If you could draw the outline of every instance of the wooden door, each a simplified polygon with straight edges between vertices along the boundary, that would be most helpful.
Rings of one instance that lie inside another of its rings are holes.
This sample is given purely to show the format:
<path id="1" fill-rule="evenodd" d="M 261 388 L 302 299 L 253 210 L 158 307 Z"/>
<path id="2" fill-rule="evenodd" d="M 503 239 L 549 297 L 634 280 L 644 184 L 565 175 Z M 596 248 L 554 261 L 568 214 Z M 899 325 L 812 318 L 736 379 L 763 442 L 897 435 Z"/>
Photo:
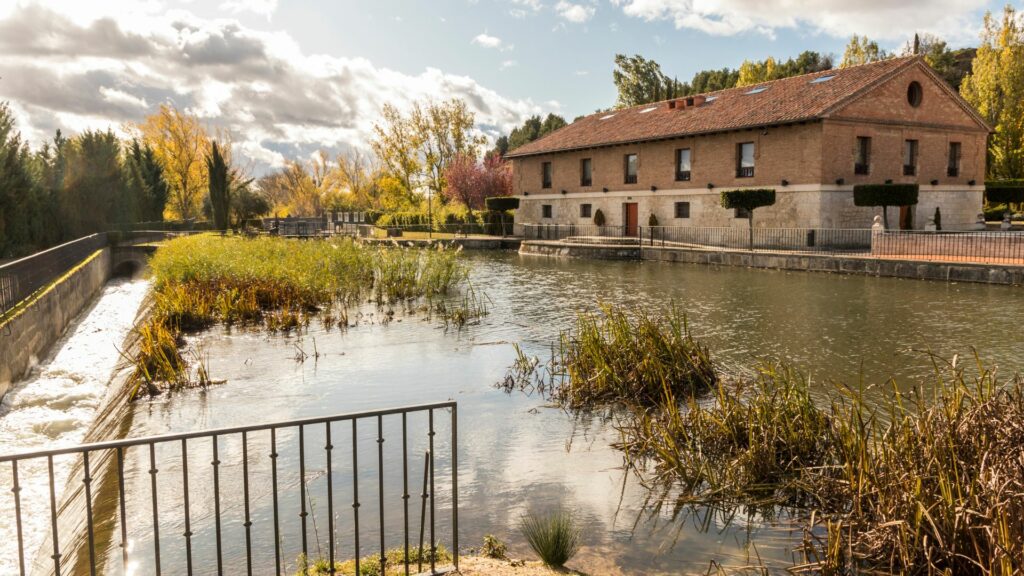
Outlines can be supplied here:
<path id="1" fill-rule="evenodd" d="M 638 235 L 638 203 L 624 203 L 625 236 L 634 237 Z"/>
<path id="2" fill-rule="evenodd" d="M 899 226 L 900 230 L 913 230 L 914 226 L 913 219 L 914 206 L 900 206 Z"/>

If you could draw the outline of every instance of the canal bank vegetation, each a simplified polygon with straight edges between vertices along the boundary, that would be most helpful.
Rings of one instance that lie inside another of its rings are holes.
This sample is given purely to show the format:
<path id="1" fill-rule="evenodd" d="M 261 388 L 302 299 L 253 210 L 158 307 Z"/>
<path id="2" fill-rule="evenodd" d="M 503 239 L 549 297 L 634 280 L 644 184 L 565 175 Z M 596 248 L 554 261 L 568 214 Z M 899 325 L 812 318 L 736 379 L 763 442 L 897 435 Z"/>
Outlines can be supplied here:
<path id="1" fill-rule="evenodd" d="M 326 326 L 348 327 L 350 309 L 368 302 L 381 308 L 388 319 L 394 314 L 393 306 L 404 306 L 412 312 L 425 307 L 447 324 L 459 327 L 487 313 L 483 298 L 471 290 L 459 302 L 447 303 L 444 297 L 467 281 L 468 271 L 457 250 L 369 247 L 349 240 L 305 241 L 271 238 L 250 239 L 212 235 L 198 235 L 174 239 L 162 245 L 150 262 L 153 284 L 153 301 L 151 317 L 138 330 L 141 342 L 131 360 L 135 367 L 131 383 L 132 397 L 147 392 L 211 383 L 204 368 L 190 375 L 186 355 L 183 351 L 183 335 L 218 324 L 259 328 L 275 332 L 286 332 L 307 327 L 315 316 Z"/>
<path id="2" fill-rule="evenodd" d="M 679 311 L 672 309 L 660 318 L 646 312 L 631 314 L 620 308 L 602 307 L 599 314 L 580 312 L 575 329 L 561 337 L 547 364 L 521 353 L 513 370 L 551 379 L 540 391 L 571 411 L 613 405 L 623 409 L 614 412 L 625 464 L 650 491 L 651 514 L 674 517 L 687 510 L 732 511 L 766 519 L 784 517 L 807 523 L 802 563 L 795 571 L 832 574 L 875 572 L 914 574 L 1018 574 L 1024 571 L 1024 381 L 1017 375 L 1005 382 L 979 361 L 969 366 L 933 357 L 934 375 L 909 389 L 890 380 L 880 390 L 864 384 L 826 383 L 813 386 L 807 377 L 788 365 L 767 362 L 758 366 L 752 377 L 721 376 L 705 348 L 690 334 Z"/>

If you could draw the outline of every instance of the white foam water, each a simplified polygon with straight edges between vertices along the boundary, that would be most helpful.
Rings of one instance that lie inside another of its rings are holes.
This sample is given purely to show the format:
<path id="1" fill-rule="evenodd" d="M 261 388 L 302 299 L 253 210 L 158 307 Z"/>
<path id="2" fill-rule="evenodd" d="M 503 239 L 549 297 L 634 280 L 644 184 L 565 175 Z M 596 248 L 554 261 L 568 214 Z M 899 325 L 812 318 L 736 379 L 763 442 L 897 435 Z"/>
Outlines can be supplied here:
<path id="1" fill-rule="evenodd" d="M 55 352 L 24 380 L 14 385 L 0 403 L 0 454 L 64 447 L 80 443 L 97 413 L 120 356 L 120 349 L 133 324 L 149 286 L 148 281 L 117 279 L 107 284 L 93 305 L 74 321 L 63 338 L 54 347 Z M 18 467 L 22 513 L 25 563 L 31 565 L 40 544 L 46 540 L 49 524 L 49 486 L 46 459 L 22 462 Z M 11 465 L 2 465 L 0 471 L 0 574 L 15 574 L 19 571 L 16 526 L 13 513 L 12 474 Z M 70 459 L 54 458 L 55 489 L 58 502 L 71 463 Z"/>

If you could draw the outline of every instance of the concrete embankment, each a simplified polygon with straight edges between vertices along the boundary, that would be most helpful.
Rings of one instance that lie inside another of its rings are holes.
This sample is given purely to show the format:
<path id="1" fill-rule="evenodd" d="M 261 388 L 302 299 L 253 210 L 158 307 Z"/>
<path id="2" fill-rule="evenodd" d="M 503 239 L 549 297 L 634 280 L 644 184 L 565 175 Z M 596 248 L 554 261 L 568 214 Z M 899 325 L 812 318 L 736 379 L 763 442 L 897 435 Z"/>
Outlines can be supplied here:
<path id="1" fill-rule="evenodd" d="M 886 277 L 1011 285 L 1024 285 L 1024 267 L 993 264 L 945 262 L 873 257 L 765 252 L 752 252 L 740 250 L 708 250 L 662 247 L 627 247 L 607 245 L 575 244 L 553 241 L 523 241 L 520 254 L 598 259 L 637 260 L 735 266 L 756 268 L 868 275 Z"/>
<path id="2" fill-rule="evenodd" d="M 449 247 L 456 246 L 465 249 L 494 250 L 518 250 L 522 241 L 520 238 L 510 237 L 505 238 L 495 237 L 436 238 L 434 239 L 418 238 L 392 237 L 390 238 L 363 238 L 359 241 L 369 244 L 390 245 L 397 244 L 401 246 L 416 247 L 427 247 L 439 244 Z"/>

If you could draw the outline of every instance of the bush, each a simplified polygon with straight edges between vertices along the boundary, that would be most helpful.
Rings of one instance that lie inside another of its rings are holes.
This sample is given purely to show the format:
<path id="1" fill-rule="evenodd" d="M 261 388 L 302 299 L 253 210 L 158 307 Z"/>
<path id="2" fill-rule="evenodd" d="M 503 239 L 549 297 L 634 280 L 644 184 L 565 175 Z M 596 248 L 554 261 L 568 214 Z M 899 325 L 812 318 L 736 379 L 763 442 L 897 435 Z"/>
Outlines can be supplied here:
<path id="1" fill-rule="evenodd" d="M 775 205 L 776 197 L 776 193 L 774 189 L 747 189 L 745 190 L 729 190 L 721 192 L 721 204 L 724 208 L 731 209 L 744 209 L 751 211 L 759 207 Z"/>
<path id="2" fill-rule="evenodd" d="M 988 202 L 1001 204 L 1020 203 L 1024 202 L 1024 180 L 1016 179 L 1018 180 L 1004 180 L 990 181 L 986 182 L 986 188 L 985 195 Z"/>
<path id="3" fill-rule="evenodd" d="M 483 544 L 480 551 L 480 554 L 485 557 L 502 560 L 507 558 L 507 545 L 494 536 L 489 534 L 488 534 L 483 537 Z"/>
<path id="4" fill-rule="evenodd" d="M 1001 204 L 991 204 L 984 207 L 983 213 L 986 221 L 1002 221 L 1005 213 L 1010 209 L 1006 204 L 999 203 Z"/>
<path id="5" fill-rule="evenodd" d="M 651 213 L 648 220 L 648 226 L 653 227 L 659 226 L 659 224 L 658 219 L 654 213 Z"/>
<path id="6" fill-rule="evenodd" d="M 598 209 L 594 212 L 593 221 L 596 226 L 604 226 L 606 221 L 603 213 L 601 209 Z"/>
<path id="7" fill-rule="evenodd" d="M 530 546 L 546 565 L 554 567 L 561 567 L 575 555 L 579 547 L 580 530 L 576 526 L 574 520 L 569 512 L 559 509 L 540 516 L 531 512 L 523 517 L 521 523 L 521 529 L 523 534 Z"/>
<path id="8" fill-rule="evenodd" d="M 869 184 L 854 186 L 854 202 L 855 206 L 868 207 L 909 206 L 918 204 L 919 184 Z"/>
<path id="9" fill-rule="evenodd" d="M 501 212 L 518 209 L 519 205 L 519 198 L 507 196 L 503 197 L 492 197 L 486 198 L 485 205 L 488 210 Z"/>

